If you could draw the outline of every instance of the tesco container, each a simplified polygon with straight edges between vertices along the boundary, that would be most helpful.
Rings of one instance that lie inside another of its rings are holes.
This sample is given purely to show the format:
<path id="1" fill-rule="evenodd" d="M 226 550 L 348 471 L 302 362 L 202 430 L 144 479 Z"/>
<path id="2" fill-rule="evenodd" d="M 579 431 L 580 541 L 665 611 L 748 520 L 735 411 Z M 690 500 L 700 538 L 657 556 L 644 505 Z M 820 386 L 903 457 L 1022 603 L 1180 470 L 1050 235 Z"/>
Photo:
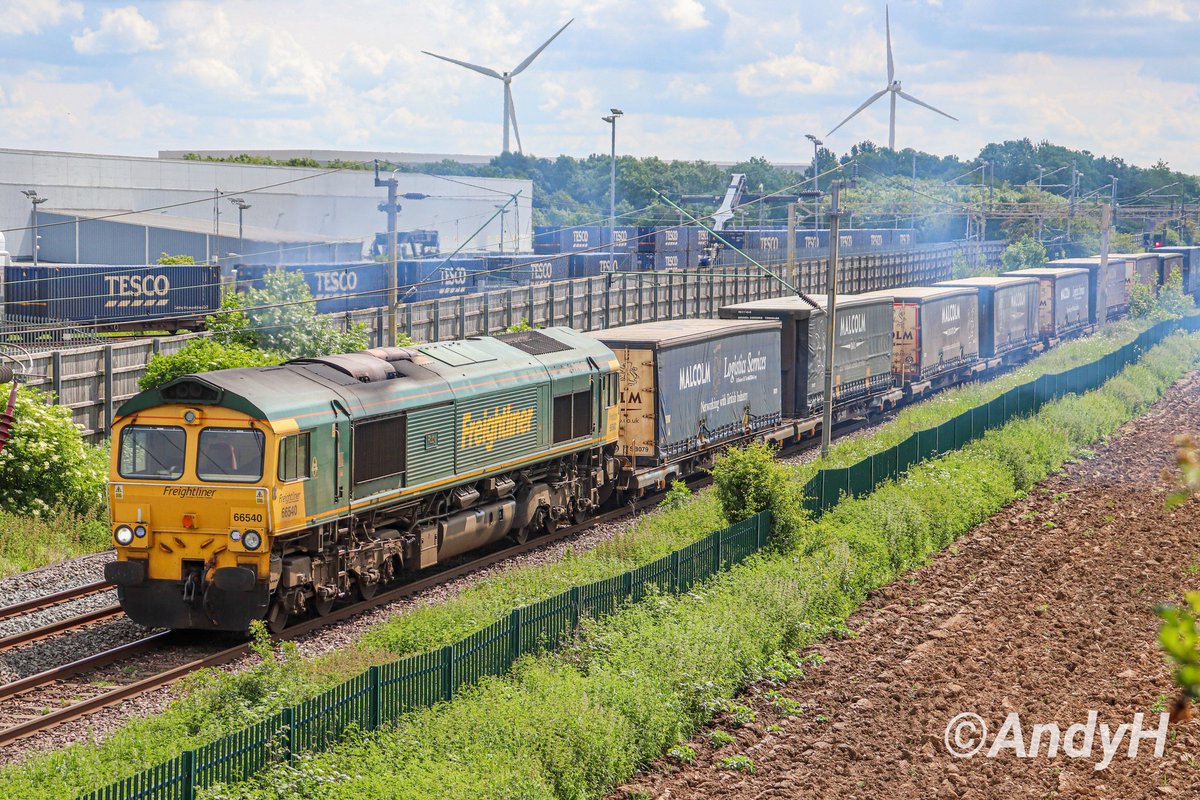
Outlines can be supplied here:
<path id="1" fill-rule="evenodd" d="M 964 365 L 977 361 L 979 356 L 978 290 L 972 287 L 929 286 L 925 287 L 903 287 L 862 295 L 866 297 L 891 296 L 893 300 L 893 351 L 892 372 L 899 384 L 928 380 Z"/>
<path id="2" fill-rule="evenodd" d="M 570 260 L 573 256 L 562 254 L 540 256 L 517 255 L 511 256 L 491 256 L 487 257 L 486 274 L 488 278 L 505 279 L 519 285 L 535 285 L 569 279 L 570 275 Z"/>
<path id="3" fill-rule="evenodd" d="M 781 374 L 782 408 L 785 418 L 804 419 L 821 413 L 824 405 L 824 376 L 827 326 L 824 297 L 815 297 L 817 309 L 796 295 L 723 306 L 717 311 L 721 319 L 775 319 L 781 322 Z M 833 379 L 836 405 L 854 402 L 890 388 L 892 384 L 893 311 L 891 298 L 886 296 L 869 297 L 846 295 L 837 299 L 837 329 Z"/>
<path id="4" fill-rule="evenodd" d="M 619 452 L 637 466 L 662 464 L 777 425 L 781 422 L 780 353 L 780 323 L 775 320 L 711 320 L 683 319 L 612 328 L 587 334 L 613 349 L 620 364 Z"/>
<path id="5" fill-rule="evenodd" d="M 688 243 L 687 232 L 684 226 L 639 226 L 637 230 L 637 252 L 676 252 L 688 249 Z"/>
<path id="6" fill-rule="evenodd" d="M 972 287 L 978 290 L 979 338 L 980 356 L 992 358 L 1029 347 L 1040 339 L 1038 313 L 1040 281 L 1032 277 L 977 277 L 939 282 L 938 286 Z"/>
<path id="7" fill-rule="evenodd" d="M 217 309 L 220 302 L 220 276 L 218 267 L 199 265 L 20 265 L 4 267 L 7 314 L 34 319 L 123 323 L 138 320 L 198 318 Z"/>
<path id="8" fill-rule="evenodd" d="M 694 265 L 689 256 L 690 251 L 685 251 L 646 253 L 637 253 L 639 269 L 645 271 L 657 271 L 685 269 Z"/>
<path id="9" fill-rule="evenodd" d="M 1083 268 L 1060 268 L 1046 267 L 1017 270 L 1005 274 L 1006 276 L 1035 278 L 1039 280 L 1039 334 L 1046 339 L 1056 339 L 1084 328 L 1089 324 L 1092 316 L 1090 309 L 1090 272 Z"/>
<path id="10" fill-rule="evenodd" d="M 615 272 L 630 272 L 634 270 L 637 263 L 636 259 L 642 254 L 625 253 L 592 252 L 571 255 L 569 259 L 569 278 L 584 278 L 595 277 Z"/>
<path id="11" fill-rule="evenodd" d="M 464 257 L 447 259 L 436 258 L 399 261 L 397 265 L 399 292 L 399 301 L 409 302 L 459 296 L 473 292 L 478 275 L 486 274 L 487 264 L 486 259 Z"/>

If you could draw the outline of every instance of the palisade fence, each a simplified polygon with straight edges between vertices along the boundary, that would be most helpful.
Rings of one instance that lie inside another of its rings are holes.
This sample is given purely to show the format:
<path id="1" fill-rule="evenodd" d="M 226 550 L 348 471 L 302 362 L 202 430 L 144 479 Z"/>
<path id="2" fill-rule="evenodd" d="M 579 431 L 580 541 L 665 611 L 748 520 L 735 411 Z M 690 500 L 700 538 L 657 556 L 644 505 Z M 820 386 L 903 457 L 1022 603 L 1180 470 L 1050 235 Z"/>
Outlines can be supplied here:
<path id="1" fill-rule="evenodd" d="M 523 320 L 536 327 L 567 326 L 582 330 L 685 317 L 713 317 L 722 305 L 784 295 L 788 290 L 752 265 L 742 264 L 671 273 L 638 272 L 572 280 L 398 305 L 397 328 L 419 343 L 494 334 Z M 201 333 L 76 347 L 52 349 L 33 340 L 12 344 L 0 339 L 0 354 L 20 361 L 25 383 L 53 394 L 56 403 L 67 405 L 88 439 L 103 439 L 110 430 L 116 408 L 138 392 L 138 384 L 153 353 L 173 353 Z M 956 261 L 977 265 L 998 263 L 1003 242 L 955 242 L 839 259 L 839 292 L 848 293 L 930 283 L 949 278 Z M 779 253 L 758 253 L 776 260 L 763 261 L 804 292 L 825 292 L 826 259 L 799 260 L 791 267 L 778 262 Z M 383 308 L 338 315 L 345 324 L 366 323 L 374 346 L 384 345 L 387 329 Z"/>
<path id="2" fill-rule="evenodd" d="M 405 712 L 451 700 L 459 689 L 484 677 L 505 674 L 522 654 L 555 648 L 576 631 L 581 619 L 603 617 L 652 593 L 685 593 L 696 583 L 731 567 L 767 546 L 771 524 L 770 512 L 762 512 L 655 561 L 614 577 L 570 589 L 541 602 L 513 610 L 510 615 L 452 645 L 370 669 L 340 685 L 247 728 L 86 795 L 78 800 L 194 800 L 197 791 L 217 784 L 241 781 L 277 763 L 293 763 L 298 755 L 327 749 L 349 730 L 372 731 L 396 721 Z M 1125 346 L 1090 363 L 1059 373 L 1045 374 L 943 424 L 912 434 L 907 440 L 850 467 L 821 469 L 805 488 L 805 505 L 816 517 L 826 512 L 844 497 L 865 495 L 922 461 L 949 452 L 1018 417 L 1033 414 L 1048 401 L 1097 388 L 1176 330 L 1200 331 L 1199 315 L 1155 324 Z"/>
<path id="3" fill-rule="evenodd" d="M 1200 331 L 1200 314 L 1177 320 L 1166 320 L 1157 323 L 1142 333 L 1133 341 L 1095 361 L 1058 373 L 1049 373 L 1014 387 L 987 403 L 966 411 L 935 427 L 915 432 L 902 442 L 848 467 L 821 469 L 805 487 L 805 507 L 816 516 L 835 506 L 844 496 L 855 497 L 871 493 L 880 485 L 903 474 L 913 465 L 959 448 L 1016 418 L 1036 413 L 1044 404 L 1071 394 L 1078 394 L 1097 388 L 1139 359 L 1144 352 L 1181 328 L 1190 332 Z"/>

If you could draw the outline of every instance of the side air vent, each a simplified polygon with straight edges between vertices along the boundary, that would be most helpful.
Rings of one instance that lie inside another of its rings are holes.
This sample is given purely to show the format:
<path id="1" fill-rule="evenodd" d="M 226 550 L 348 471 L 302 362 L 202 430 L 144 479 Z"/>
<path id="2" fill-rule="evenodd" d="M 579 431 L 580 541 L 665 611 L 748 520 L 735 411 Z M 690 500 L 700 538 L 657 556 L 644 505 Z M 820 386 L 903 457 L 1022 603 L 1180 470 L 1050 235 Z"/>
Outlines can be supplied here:
<path id="1" fill-rule="evenodd" d="M 164 386 L 161 390 L 162 397 L 169 402 L 176 402 L 192 404 L 219 404 L 223 391 L 198 380 L 185 378 Z"/>
<path id="2" fill-rule="evenodd" d="M 544 355 L 557 352 L 571 351 L 571 346 L 558 341 L 536 330 L 531 330 L 499 335 L 495 338 L 505 343 L 531 355 Z"/>

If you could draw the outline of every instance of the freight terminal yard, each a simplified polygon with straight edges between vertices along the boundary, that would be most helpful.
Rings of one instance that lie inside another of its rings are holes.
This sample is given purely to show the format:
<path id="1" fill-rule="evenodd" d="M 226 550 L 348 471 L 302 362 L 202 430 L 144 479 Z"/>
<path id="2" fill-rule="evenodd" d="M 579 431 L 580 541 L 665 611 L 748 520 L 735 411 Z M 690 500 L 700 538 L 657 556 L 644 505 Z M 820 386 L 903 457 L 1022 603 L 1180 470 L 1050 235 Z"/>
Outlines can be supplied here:
<path id="1" fill-rule="evenodd" d="M 0 40 L 32 60 L 0 73 L 0 101 L 19 123 L 0 164 L 0 798 L 356 798 L 995 797 L 1196 795 L 1200 547 L 1193 522 L 1200 482 L 1195 412 L 1200 361 L 1200 165 L 1185 140 L 1187 106 L 1156 102 L 1141 131 L 1111 122 L 1157 98 L 1195 91 L 1157 68 L 1188 63 L 1189 14 L 1054 6 L 1035 25 L 1009 7 L 900 4 L 838 9 L 688 2 L 643 9 L 644 25 L 614 30 L 607 9 L 388 8 L 372 11 L 389 42 L 365 45 L 356 13 L 263 5 L 23 3 L 0 23 Z M 1047 30 L 1114 46 L 1096 51 L 1044 40 Z"/>

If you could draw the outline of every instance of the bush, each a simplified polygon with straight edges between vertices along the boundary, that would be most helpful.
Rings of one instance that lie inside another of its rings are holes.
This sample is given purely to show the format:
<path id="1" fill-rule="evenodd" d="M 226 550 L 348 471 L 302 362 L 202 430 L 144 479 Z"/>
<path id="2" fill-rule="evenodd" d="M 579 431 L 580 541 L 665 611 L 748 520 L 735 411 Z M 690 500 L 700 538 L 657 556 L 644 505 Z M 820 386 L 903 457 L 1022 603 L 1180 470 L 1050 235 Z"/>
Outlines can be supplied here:
<path id="1" fill-rule="evenodd" d="M 111 545 L 111 539 L 107 521 L 99 510 L 90 515 L 81 515 L 61 509 L 53 509 L 37 516 L 14 514 L 0 509 L 0 578 L 33 569 L 74 557 L 106 550 Z"/>
<path id="2" fill-rule="evenodd" d="M 368 344 L 366 328 L 363 324 L 352 324 L 347 331 L 340 330 L 333 319 L 318 314 L 315 301 L 302 274 L 296 271 L 274 270 L 264 276 L 262 288 L 252 289 L 245 293 L 228 293 L 223 299 L 221 308 L 216 314 L 206 318 L 207 326 L 218 341 L 224 344 L 236 344 L 248 349 L 278 353 L 281 360 L 351 352 L 365 349 Z"/>
<path id="3" fill-rule="evenodd" d="M 799 497 L 789 484 L 787 470 L 775 460 L 775 448 L 763 442 L 756 442 L 742 447 L 730 449 L 718 456 L 712 472 L 717 497 L 725 516 L 733 524 L 767 510 L 771 511 L 774 519 L 773 536 L 776 546 L 783 548 L 795 547 L 805 515 Z"/>
<path id="4" fill-rule="evenodd" d="M 104 506 L 108 464 L 107 447 L 89 445 L 84 441 L 80 427 L 72 421 L 70 408 L 49 404 L 45 395 L 33 388 L 23 386 L 18 389 L 14 425 L 8 443 L 0 454 L 0 510 L 40 517 L 58 508 L 79 515 L 96 515 Z M 0 397 L 7 398 L 11 385 L 0 385 Z"/>
<path id="5" fill-rule="evenodd" d="M 148 363 L 145 375 L 139 381 L 139 386 L 143 391 L 156 388 L 180 376 L 233 368 L 266 366 L 280 363 L 281 359 L 278 355 L 245 346 L 236 342 L 222 343 L 209 338 L 197 338 L 187 343 L 183 348 L 169 355 L 154 355 Z"/>

